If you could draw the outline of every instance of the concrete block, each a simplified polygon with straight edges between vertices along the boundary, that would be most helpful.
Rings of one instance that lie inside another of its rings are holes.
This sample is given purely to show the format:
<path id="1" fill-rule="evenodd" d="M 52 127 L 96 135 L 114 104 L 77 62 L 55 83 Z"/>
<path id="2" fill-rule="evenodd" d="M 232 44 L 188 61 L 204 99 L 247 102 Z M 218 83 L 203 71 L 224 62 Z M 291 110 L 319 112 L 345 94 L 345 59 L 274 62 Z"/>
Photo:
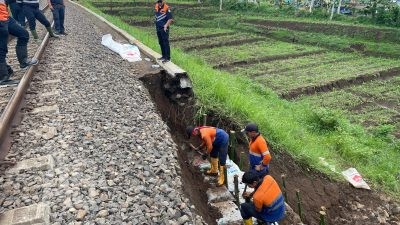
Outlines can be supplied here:
<path id="1" fill-rule="evenodd" d="M 55 91 L 49 92 L 47 92 L 40 94 L 40 97 L 56 96 L 60 96 L 60 91 L 56 90 Z"/>
<path id="2" fill-rule="evenodd" d="M 45 80 L 44 79 L 43 84 L 56 84 L 61 83 L 61 80 L 59 79 L 56 79 L 52 80 Z M 54 73 L 61 74 L 61 71 L 51 71 L 51 73 Z"/>
<path id="3" fill-rule="evenodd" d="M 8 174 L 17 174 L 21 172 L 22 171 L 43 170 L 53 170 L 54 166 L 54 160 L 52 156 L 50 155 L 45 155 L 47 156 L 43 156 L 36 158 L 24 160 L 19 162 L 14 166 L 10 168 L 5 172 Z"/>
<path id="4" fill-rule="evenodd" d="M 225 186 L 221 186 L 223 187 L 216 187 L 208 189 L 206 193 L 208 198 L 208 202 L 212 203 L 219 202 L 229 201 L 233 201 L 235 200 L 232 195 Z"/>
<path id="5" fill-rule="evenodd" d="M 11 210 L 7 211 L 0 215 L 0 224 L 3 225 L 50 225 L 50 207 L 43 203 L 36 204 Z"/>
<path id="6" fill-rule="evenodd" d="M 210 203 L 211 207 L 216 208 L 217 208 L 220 213 L 222 214 L 222 218 L 218 219 L 217 222 L 218 225 L 241 225 L 242 223 L 242 219 L 238 206 L 231 201 L 228 201 L 224 202 Z"/>
<path id="7" fill-rule="evenodd" d="M 40 107 L 33 109 L 32 113 L 35 114 L 44 112 L 48 113 L 46 112 L 52 112 L 59 113 L 59 109 L 58 105 L 53 105 L 51 106 L 46 106 Z"/>

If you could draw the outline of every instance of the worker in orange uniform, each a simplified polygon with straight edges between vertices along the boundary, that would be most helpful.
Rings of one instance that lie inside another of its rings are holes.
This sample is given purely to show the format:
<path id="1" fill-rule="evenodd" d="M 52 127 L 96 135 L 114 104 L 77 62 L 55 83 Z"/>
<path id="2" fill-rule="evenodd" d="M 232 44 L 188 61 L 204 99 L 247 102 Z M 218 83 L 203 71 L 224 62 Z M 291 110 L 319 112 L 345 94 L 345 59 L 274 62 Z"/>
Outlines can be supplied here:
<path id="1" fill-rule="evenodd" d="M 168 5 L 165 2 L 165 0 L 158 0 L 155 6 L 155 22 L 157 35 L 162 54 L 162 58 L 157 59 L 162 61 L 162 63 L 165 63 L 170 61 L 171 59 L 170 55 L 169 34 L 169 27 L 170 25 L 173 21 L 173 17 Z"/>
<path id="2" fill-rule="evenodd" d="M 199 147 L 195 147 L 196 150 L 206 147 L 208 155 L 209 153 L 210 155 L 211 166 L 210 170 L 206 171 L 205 175 L 218 176 L 217 186 L 222 186 L 225 181 L 224 171 L 226 164 L 226 162 L 228 151 L 229 136 L 224 130 L 214 127 L 207 126 L 197 127 L 190 126 L 186 128 L 186 130 L 189 139 L 192 136 L 200 138 L 202 142 Z M 219 169 L 219 177 L 218 174 L 218 167 Z M 219 162 L 220 166 L 217 166 Z"/>
<path id="3" fill-rule="evenodd" d="M 240 207 L 240 211 L 245 225 L 253 225 L 252 216 L 264 222 L 268 225 L 273 224 L 283 219 L 285 215 L 285 205 L 284 198 L 278 184 L 271 175 L 267 175 L 263 178 L 260 178 L 258 174 L 254 171 L 249 171 L 244 173 L 242 180 L 247 186 L 254 189 L 253 193 L 246 192 L 242 193 L 244 198 L 253 198 L 253 202 L 242 203 Z"/>
<path id="4" fill-rule="evenodd" d="M 260 133 L 257 125 L 253 123 L 248 123 L 242 131 L 246 133 L 250 140 L 249 145 L 249 152 L 250 170 L 255 171 L 261 178 L 269 173 L 269 164 L 271 159 L 271 155 L 269 151 L 267 143 L 264 137 Z"/>
<path id="5" fill-rule="evenodd" d="M 13 18 L 9 16 L 7 5 L 8 2 L 5 0 L 0 0 L 0 85 L 9 84 L 14 81 L 8 79 L 13 73 L 12 69 L 6 62 L 6 56 L 8 52 L 8 38 L 9 34 L 17 37 L 16 52 L 17 58 L 20 64 L 21 69 L 27 68 L 29 66 L 38 64 L 38 60 L 34 59 L 28 59 L 27 44 L 29 40 L 29 36 L 28 32 L 17 23 Z"/>

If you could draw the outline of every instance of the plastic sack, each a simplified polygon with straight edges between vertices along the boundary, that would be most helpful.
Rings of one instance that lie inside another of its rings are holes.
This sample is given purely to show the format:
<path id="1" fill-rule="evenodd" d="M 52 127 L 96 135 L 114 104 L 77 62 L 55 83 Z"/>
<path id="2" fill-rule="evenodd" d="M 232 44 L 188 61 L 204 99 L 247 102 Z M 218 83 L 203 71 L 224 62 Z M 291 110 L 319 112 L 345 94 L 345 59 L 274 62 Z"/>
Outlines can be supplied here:
<path id="1" fill-rule="evenodd" d="M 122 58 L 128 60 L 126 61 L 133 62 L 140 61 L 142 60 L 140 54 L 140 52 L 137 46 L 129 44 L 122 44 L 114 41 L 111 34 L 107 34 L 102 37 L 102 45 L 106 46 L 107 47 L 113 51 L 119 54 Z"/>
<path id="2" fill-rule="evenodd" d="M 361 188 L 365 189 L 370 190 L 370 188 L 368 185 L 361 176 L 355 168 L 350 168 L 346 170 L 342 172 L 342 173 L 346 179 L 347 180 L 356 188 Z"/>

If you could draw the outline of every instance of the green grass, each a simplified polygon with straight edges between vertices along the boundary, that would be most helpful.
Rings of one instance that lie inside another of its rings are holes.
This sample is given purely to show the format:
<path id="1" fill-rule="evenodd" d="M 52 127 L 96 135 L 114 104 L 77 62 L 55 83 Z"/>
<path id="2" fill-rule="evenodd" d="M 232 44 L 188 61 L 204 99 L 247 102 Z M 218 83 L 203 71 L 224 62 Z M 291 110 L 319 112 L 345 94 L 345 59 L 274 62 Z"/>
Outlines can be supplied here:
<path id="1" fill-rule="evenodd" d="M 290 54 L 309 51 L 320 50 L 318 47 L 306 46 L 299 45 L 278 41 L 273 40 L 266 38 L 265 41 L 260 41 L 256 43 L 243 44 L 238 46 L 224 46 L 219 48 L 211 49 L 206 49 L 198 51 L 195 53 L 205 59 L 208 62 L 215 65 L 217 64 L 226 63 L 243 60 L 247 60 L 253 58 L 257 58 L 269 56 Z"/>
<path id="2" fill-rule="evenodd" d="M 350 50 L 350 46 L 356 44 L 364 46 L 364 51 L 368 51 L 374 54 L 380 54 L 400 58 L 400 44 L 392 43 L 378 42 L 378 43 L 358 38 L 354 38 L 341 36 L 330 35 L 326 35 L 318 33 L 314 33 L 297 31 L 293 31 L 285 29 L 273 29 L 269 34 L 270 36 L 279 40 L 283 40 L 290 41 L 294 39 L 299 43 L 305 44 L 309 44 L 318 46 L 325 47 L 336 50 L 341 50 L 347 52 Z"/>
<path id="3" fill-rule="evenodd" d="M 400 62 L 395 60 L 385 60 L 372 57 L 363 57 L 365 58 L 344 61 L 339 63 L 335 63 L 321 64 L 321 65 L 308 68 L 303 68 L 275 74 L 268 74 L 265 76 L 260 76 L 255 79 L 267 85 L 278 92 L 285 92 L 292 89 L 316 85 L 321 85 L 335 81 L 339 79 L 347 79 L 358 76 L 369 74 L 390 68 L 399 64 Z"/>
<path id="4" fill-rule="evenodd" d="M 387 141 L 373 136 L 365 132 L 362 127 L 350 124 L 344 115 L 330 110 L 314 110 L 307 104 L 293 103 L 280 99 L 273 91 L 258 84 L 249 78 L 242 76 L 232 76 L 228 73 L 212 69 L 212 67 L 204 63 L 201 57 L 185 53 L 178 49 L 173 49 L 172 54 L 173 62 L 187 71 L 194 85 L 194 91 L 200 108 L 205 111 L 210 110 L 217 111 L 241 124 L 249 120 L 257 122 L 275 150 L 285 150 L 302 162 L 307 163 L 311 167 L 339 178 L 339 175 L 334 173 L 320 162 L 319 157 L 323 157 L 338 168 L 344 169 L 350 166 L 355 167 L 370 181 L 372 185 L 386 190 L 399 198 L 400 186 L 397 175 L 400 170 L 400 165 L 397 161 L 400 157 L 399 144 Z M 118 18 L 102 14 L 86 1 L 81 2 L 103 16 L 116 25 L 125 30 L 151 48 L 160 51 L 154 31 L 149 33 L 137 28 L 129 26 Z"/>

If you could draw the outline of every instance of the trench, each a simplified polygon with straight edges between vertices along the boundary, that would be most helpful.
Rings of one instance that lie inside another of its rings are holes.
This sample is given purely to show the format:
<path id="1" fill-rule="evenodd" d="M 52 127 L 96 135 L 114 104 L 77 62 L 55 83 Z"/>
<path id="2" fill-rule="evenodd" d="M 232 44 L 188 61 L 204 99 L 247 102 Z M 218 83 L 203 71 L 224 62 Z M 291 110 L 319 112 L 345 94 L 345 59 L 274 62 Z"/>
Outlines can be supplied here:
<path id="1" fill-rule="evenodd" d="M 180 166 L 183 185 L 183 191 L 189 198 L 195 207 L 198 214 L 202 216 L 205 221 L 209 224 L 216 224 L 216 220 L 222 216 L 216 210 L 210 209 L 208 205 L 206 192 L 210 185 L 210 184 L 203 181 L 201 173 L 190 164 L 190 158 L 193 155 L 187 149 L 185 144 L 187 141 L 184 134 L 186 126 L 186 124 L 191 124 L 193 123 L 192 119 L 194 114 L 193 99 L 187 96 L 192 96 L 191 89 L 180 91 L 177 98 L 177 91 L 173 88 L 165 92 L 165 85 L 167 82 L 168 76 L 163 71 L 158 74 L 149 74 L 140 78 L 148 90 L 162 118 L 167 124 L 170 129 L 170 132 L 175 142 L 178 146 L 178 159 Z M 187 95 L 185 99 L 181 101 L 182 95 Z"/>
<path id="2" fill-rule="evenodd" d="M 283 150 L 269 146 L 273 158 L 270 164 L 271 174 L 282 187 L 281 175 L 286 174 L 287 203 L 297 212 L 297 201 L 295 193 L 298 189 L 301 194 L 303 215 L 305 224 L 319 224 L 319 212 L 324 205 L 327 215 L 326 220 L 327 224 L 358 224 L 358 219 L 382 205 L 382 201 L 378 193 L 352 188 L 346 183 L 334 181 L 295 159 Z M 203 178 L 201 172 L 190 163 L 195 152 L 188 150 L 185 129 L 187 125 L 198 124 L 195 118 L 197 110 L 191 88 L 179 88 L 180 74 L 173 78 L 162 71 L 159 73 L 146 75 L 140 78 L 148 90 L 162 118 L 170 128 L 170 132 L 179 149 L 177 154 L 180 167 L 184 193 L 195 207 L 196 213 L 201 216 L 207 224 L 216 225 L 216 220 L 222 217 L 218 210 L 209 206 L 206 192 L 213 184 Z M 225 129 L 239 131 L 240 127 L 229 118 L 225 118 L 213 112 L 209 112 L 207 118 L 207 124 Z M 240 152 L 247 152 L 247 144 L 244 138 L 237 132 L 236 138 L 238 143 L 235 158 L 239 159 Z M 287 215 L 285 219 L 278 224 L 282 225 L 297 224 L 295 217 Z M 369 207 L 368 210 L 354 210 L 354 201 Z M 361 222 L 365 225 L 376 224 L 373 218 Z M 248 168 L 246 156 L 243 171 Z M 390 217 L 394 221 L 398 220 L 394 217 Z"/>

